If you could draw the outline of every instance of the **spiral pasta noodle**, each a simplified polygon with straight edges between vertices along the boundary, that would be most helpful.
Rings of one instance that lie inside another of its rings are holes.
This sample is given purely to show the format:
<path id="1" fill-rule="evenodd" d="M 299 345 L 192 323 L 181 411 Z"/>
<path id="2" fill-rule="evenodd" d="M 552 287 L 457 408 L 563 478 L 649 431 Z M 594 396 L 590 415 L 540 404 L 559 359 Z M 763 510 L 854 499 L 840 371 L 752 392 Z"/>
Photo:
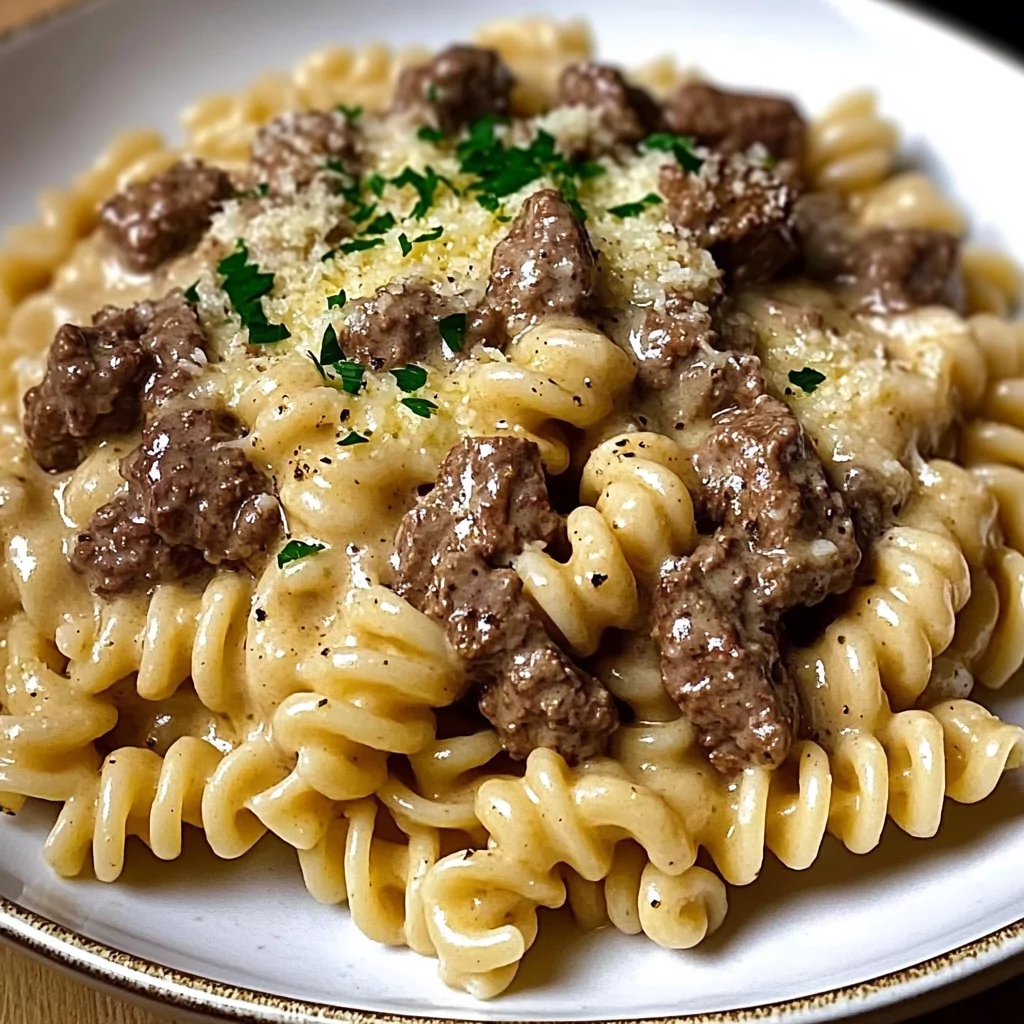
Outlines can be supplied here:
<path id="1" fill-rule="evenodd" d="M 667 438 L 649 431 L 615 436 L 594 449 L 583 470 L 580 500 L 597 507 L 579 507 L 568 516 L 567 529 L 573 553 L 564 565 L 540 550 L 526 550 L 514 563 L 527 592 L 577 655 L 588 656 L 596 650 L 604 631 L 610 627 L 629 628 L 635 625 L 640 609 L 635 573 L 645 584 L 656 578 L 658 569 L 667 558 L 693 550 L 696 540 L 692 501 L 680 475 L 683 459 L 679 447 Z"/>
<path id="2" fill-rule="evenodd" d="M 605 878 L 611 868 L 617 839 L 631 837 L 644 848 L 655 868 L 669 876 L 679 876 L 693 865 L 696 851 L 684 826 L 659 796 L 624 777 L 614 765 L 605 761 L 584 772 L 572 772 L 557 753 L 539 748 L 530 755 L 523 779 L 488 780 L 477 793 L 477 816 L 492 838 L 488 849 L 453 854 L 439 861 L 429 872 L 423 886 L 428 928 L 440 962 L 442 979 L 483 999 L 499 994 L 511 983 L 521 959 L 537 935 L 536 907 L 560 907 L 566 899 L 565 882 L 557 867 L 564 863 L 586 880 Z"/>
<path id="3" fill-rule="evenodd" d="M 580 320 L 552 318 L 523 333 L 508 348 L 505 359 L 482 364 L 472 374 L 468 385 L 470 406 L 474 414 L 472 432 L 485 435 L 511 434 L 538 443 L 547 472 L 557 475 L 569 468 L 569 446 L 558 424 L 587 428 L 609 414 L 617 396 L 629 388 L 636 371 L 626 354 L 589 323 Z"/>

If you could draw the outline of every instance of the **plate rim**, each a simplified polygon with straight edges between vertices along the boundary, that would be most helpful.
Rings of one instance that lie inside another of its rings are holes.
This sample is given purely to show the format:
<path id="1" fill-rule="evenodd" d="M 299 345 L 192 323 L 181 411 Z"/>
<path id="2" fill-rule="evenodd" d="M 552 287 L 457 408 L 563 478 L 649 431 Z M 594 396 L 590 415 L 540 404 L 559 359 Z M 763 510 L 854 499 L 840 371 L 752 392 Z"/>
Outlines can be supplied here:
<path id="1" fill-rule="evenodd" d="M 27 955 L 41 959 L 95 987 L 107 987 L 119 995 L 219 1021 L 288 1024 L 319 1021 L 345 1021 L 354 1024 L 467 1024 L 470 1018 L 407 1015 L 360 1009 L 290 997 L 219 981 L 169 967 L 97 941 L 0 896 L 0 941 Z M 781 1001 L 724 1010 L 628 1019 L 630 1024 L 751 1024 L 758 1022 L 796 1021 L 806 1024 L 880 1011 L 899 1001 L 909 1004 L 971 976 L 1021 956 L 1021 962 L 1012 972 L 1024 974 L 1024 916 L 977 939 L 907 967 L 855 983 Z M 866 6 L 878 6 L 965 42 L 1009 70 L 1024 74 L 1024 61 L 1003 42 L 945 13 L 923 8 L 917 0 L 864 0 Z M 67 4 L 0 33 L 0 55 L 107 5 L 112 0 L 70 0 Z M 541 1024 L 622 1024 L 626 1018 L 569 1022 L 551 1017 Z"/>
<path id="2" fill-rule="evenodd" d="M 96 941 L 0 896 L 0 939 L 28 954 L 38 956 L 93 983 L 108 986 L 121 995 L 147 1000 L 177 1011 L 200 1013 L 219 1021 L 256 1021 L 267 1024 L 294 1024 L 305 1021 L 344 1021 L 356 1024 L 467 1024 L 467 1018 L 440 1016 L 426 1017 L 366 1010 L 288 997 L 179 971 Z M 954 982 L 1024 954 L 1024 917 L 980 938 L 913 965 L 861 982 L 787 1000 L 743 1008 L 634 1019 L 636 1024 L 745 1024 L 756 1021 L 799 1021 L 806 1024 L 816 1021 L 833 1020 L 884 1009 L 897 1001 L 908 1003 Z M 603 1021 L 575 1021 L 547 1020 L 542 1024 L 620 1024 L 622 1017 Z"/>

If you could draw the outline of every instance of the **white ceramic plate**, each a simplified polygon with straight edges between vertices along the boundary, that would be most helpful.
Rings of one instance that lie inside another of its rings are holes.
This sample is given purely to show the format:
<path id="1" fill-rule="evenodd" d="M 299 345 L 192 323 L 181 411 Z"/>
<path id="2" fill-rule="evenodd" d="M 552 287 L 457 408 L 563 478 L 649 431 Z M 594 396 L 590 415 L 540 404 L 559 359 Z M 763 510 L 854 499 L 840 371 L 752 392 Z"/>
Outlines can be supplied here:
<path id="1" fill-rule="evenodd" d="M 735 1010 L 771 1006 L 768 1017 L 819 1021 L 894 1004 L 1007 962 L 1024 944 L 1024 779 L 1009 777 L 985 805 L 949 808 L 937 839 L 912 841 L 890 824 L 880 850 L 859 859 L 829 839 L 815 867 L 798 875 L 769 857 L 757 883 L 730 893 L 730 914 L 722 931 L 696 951 L 680 955 L 609 931 L 586 936 L 549 917 L 513 988 L 495 1003 L 480 1004 L 441 985 L 434 961 L 375 945 L 353 929 L 344 911 L 319 907 L 306 896 L 291 852 L 268 836 L 243 863 L 217 862 L 194 833 L 181 862 L 165 866 L 133 840 L 128 869 L 118 885 L 55 879 L 38 858 L 53 812 L 38 807 L 0 823 L 0 934 L 124 991 L 233 1018 L 274 1021 L 323 1020 L 338 1007 L 388 1014 L 487 1020 L 602 1020 L 711 1014 L 715 1020 L 754 1018 Z M 847 88 L 873 83 L 906 133 L 908 152 L 969 208 L 980 237 L 1003 244 L 1024 260 L 1024 204 L 1018 191 L 1022 153 L 1019 132 L 1005 113 L 1024 108 L 1024 73 L 1002 57 L 915 15 L 866 0 L 630 0 L 545 0 L 545 11 L 557 16 L 587 13 L 605 56 L 633 65 L 669 48 L 723 81 L 792 91 L 813 111 Z M 127 0 L 82 9 L 0 46 L 0 225 L 32 218 L 34 195 L 41 186 L 66 182 L 119 128 L 153 125 L 174 134 L 178 109 L 204 92 L 238 87 L 266 68 L 282 67 L 330 41 L 446 44 L 494 14 L 493 6 L 468 2 L 296 0 Z M 1002 716 L 1024 723 L 1024 693 L 1019 683 L 991 703 Z"/>

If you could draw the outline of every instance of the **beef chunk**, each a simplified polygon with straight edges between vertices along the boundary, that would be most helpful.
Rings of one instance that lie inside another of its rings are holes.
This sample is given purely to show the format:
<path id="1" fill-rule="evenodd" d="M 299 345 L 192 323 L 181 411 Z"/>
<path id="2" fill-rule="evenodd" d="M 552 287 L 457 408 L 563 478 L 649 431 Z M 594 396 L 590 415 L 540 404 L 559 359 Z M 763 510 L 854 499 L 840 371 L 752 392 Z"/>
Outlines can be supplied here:
<path id="1" fill-rule="evenodd" d="M 467 438 L 450 451 L 439 471 L 436 484 L 428 496 L 406 515 L 398 532 L 392 557 L 399 593 L 419 607 L 433 586 L 438 565 L 448 554 L 470 552 L 492 568 L 506 566 L 529 542 L 551 543 L 561 536 L 564 529 L 561 518 L 551 508 L 538 448 L 530 442 L 509 438 Z"/>
<path id="2" fill-rule="evenodd" d="M 675 370 L 681 360 L 685 360 L 698 349 L 714 347 L 716 336 L 712 326 L 711 312 L 707 306 L 683 296 L 673 295 L 668 298 L 662 310 L 652 308 L 646 313 L 641 329 L 631 333 L 630 342 L 633 353 L 638 363 L 638 379 L 643 386 L 655 390 L 665 390 L 676 377 Z"/>
<path id="3" fill-rule="evenodd" d="M 444 50 L 427 63 L 406 68 L 399 77 L 392 107 L 393 111 L 408 113 L 416 120 L 450 134 L 484 116 L 491 114 L 503 116 L 508 114 L 514 78 L 495 51 L 472 46 L 456 45 Z"/>
<path id="4" fill-rule="evenodd" d="M 106 235 L 118 248 L 125 263 L 134 271 L 143 272 L 152 270 L 168 259 L 195 246 L 209 227 L 213 215 L 234 192 L 230 179 L 225 172 L 196 160 L 183 160 L 148 181 L 131 185 L 105 203 L 100 211 L 101 225 Z"/>
<path id="5" fill-rule="evenodd" d="M 260 128 L 252 143 L 252 164 L 259 181 L 268 185 L 271 193 L 277 195 L 293 193 L 307 186 L 327 168 L 328 161 L 339 161 L 349 172 L 353 169 L 357 156 L 358 130 L 344 113 L 336 110 L 326 111 L 289 111 Z"/>
<path id="6" fill-rule="evenodd" d="M 689 558 L 679 560 L 663 577 L 655 593 L 653 606 L 654 634 L 661 650 L 664 687 L 692 722 L 715 767 L 724 772 L 734 772 L 753 765 L 777 766 L 785 759 L 795 733 L 798 705 L 795 689 L 780 661 L 777 636 L 758 601 L 757 559 L 751 556 L 746 542 L 738 535 L 722 533 L 703 541 Z"/>
<path id="7" fill-rule="evenodd" d="M 131 495 L 121 495 L 98 509 L 91 520 L 88 532 L 79 536 L 71 557 L 71 566 L 85 577 L 91 590 L 99 596 L 110 597 L 136 588 L 171 582 L 190 576 L 203 569 L 204 563 L 201 552 L 187 545 L 172 546 L 166 543 L 144 516 Z"/>
<path id="8" fill-rule="evenodd" d="M 963 304 L 963 284 L 960 267 L 958 239 L 944 232 L 927 229 L 857 229 L 842 197 L 827 192 L 803 196 L 795 206 L 794 225 L 805 270 L 808 276 L 838 284 L 845 302 L 871 313 L 903 312 L 922 305 L 938 304 L 960 309 Z"/>
<path id="9" fill-rule="evenodd" d="M 137 425 L 140 414 L 140 395 L 146 368 L 146 359 L 137 340 L 102 327 L 82 327 L 66 324 L 59 329 L 49 350 L 46 373 L 42 383 L 26 392 L 24 408 L 24 432 L 33 456 L 42 468 L 51 471 L 63 471 L 77 466 L 84 456 L 88 442 L 96 437 L 130 431 Z"/>
<path id="10" fill-rule="evenodd" d="M 348 357 L 370 365 L 375 371 L 405 364 L 423 354 L 427 349 L 441 344 L 437 322 L 445 313 L 440 297 L 424 283 L 395 281 L 381 287 L 371 296 L 353 301 L 347 308 L 347 326 L 340 339 L 342 347 Z"/>
<path id="11" fill-rule="evenodd" d="M 726 773 L 757 764 L 778 765 L 785 757 L 796 727 L 796 700 L 779 658 L 780 619 L 788 609 L 813 605 L 850 587 L 861 556 L 841 497 L 829 489 L 820 460 L 789 407 L 763 392 L 763 385 L 733 392 L 739 404 L 722 410 L 692 460 L 700 481 L 696 506 L 706 525 L 718 526 L 717 532 L 663 575 L 653 599 L 654 635 L 661 652 L 662 674 L 666 689 L 692 721 L 715 766 Z M 754 356 L 735 357 L 751 368 L 758 366 Z"/>
<path id="12" fill-rule="evenodd" d="M 712 430 L 692 459 L 701 482 L 699 498 L 704 515 L 712 521 L 736 529 L 768 557 L 759 569 L 761 597 L 766 608 L 779 609 L 816 604 L 829 594 L 848 590 L 861 556 L 841 498 L 830 489 L 820 459 L 789 406 L 764 393 L 747 406 L 728 410 L 716 417 Z"/>
<path id="13" fill-rule="evenodd" d="M 700 143 L 726 154 L 743 152 L 756 143 L 762 144 L 775 158 L 799 161 L 803 153 L 805 128 L 802 116 L 790 101 L 776 96 L 730 92 L 700 83 L 685 83 L 669 98 L 665 106 L 665 117 L 672 131 L 693 137 Z"/>
<path id="14" fill-rule="evenodd" d="M 529 197 L 503 240 L 497 244 L 493 253 L 486 297 L 486 303 L 506 320 L 509 333 L 514 334 L 543 316 L 556 315 L 581 316 L 593 296 L 596 285 L 596 257 L 587 233 L 559 192 L 553 189 L 543 189 Z"/>
<path id="15" fill-rule="evenodd" d="M 537 746 L 553 747 L 572 762 L 599 752 L 617 723 L 614 701 L 601 684 L 573 663 L 550 638 L 536 609 L 523 593 L 521 580 L 508 566 L 527 543 L 555 543 L 564 532 L 562 521 L 550 506 L 538 449 L 533 443 L 511 438 L 480 438 L 463 441 L 449 452 L 431 493 L 407 514 L 398 532 L 392 561 L 396 591 L 444 626 L 450 642 L 464 660 L 470 681 L 481 689 L 480 709 L 497 728 L 505 747 L 515 758 L 524 758 Z"/>
<path id="16" fill-rule="evenodd" d="M 859 240 L 853 254 L 853 261 L 847 276 L 851 293 L 858 296 L 858 305 L 872 312 L 902 312 L 916 307 L 937 304 L 959 309 L 963 306 L 963 286 L 960 272 L 958 239 L 948 233 L 926 229 L 878 229 L 867 233 Z"/>
<path id="17" fill-rule="evenodd" d="M 873 542 L 885 532 L 907 498 L 907 473 L 901 469 L 898 474 L 884 475 L 875 468 L 865 465 L 853 464 L 847 468 L 840 483 L 840 489 L 853 520 L 859 544 L 864 548 Z"/>
<path id="18" fill-rule="evenodd" d="M 669 215 L 677 226 L 690 234 L 698 244 L 710 251 L 719 266 L 733 282 L 754 282 L 769 279 L 790 263 L 796 253 L 790 221 L 796 191 L 786 179 L 739 156 L 727 159 L 713 158 L 707 160 L 699 174 L 688 174 L 676 164 L 667 164 L 661 171 L 660 186 L 669 203 Z"/>
<path id="19" fill-rule="evenodd" d="M 92 327 L 61 326 L 51 346 L 44 380 L 25 395 L 24 429 L 35 459 L 46 470 L 62 471 L 80 464 L 90 440 L 135 430 L 144 412 L 150 412 L 187 385 L 197 365 L 205 362 L 206 340 L 192 307 L 177 289 L 156 302 L 143 302 L 127 309 L 107 306 L 95 314 Z"/>
<path id="20" fill-rule="evenodd" d="M 629 84 L 617 69 L 592 62 L 583 62 L 567 66 L 559 81 L 558 104 L 568 106 L 585 106 L 599 111 L 603 137 L 597 140 L 596 152 L 608 151 L 618 144 L 633 145 L 662 127 L 661 110 L 653 98 L 643 89 Z"/>
<path id="21" fill-rule="evenodd" d="M 271 495 L 269 482 L 247 459 L 237 442 L 244 434 L 235 419 L 208 409 L 191 408 L 163 414 L 143 432 L 141 445 L 120 461 L 120 473 L 127 483 L 127 491 L 96 511 L 88 533 L 80 536 L 71 560 L 74 568 L 86 575 L 93 590 L 105 596 L 146 584 L 164 582 L 192 574 L 205 565 L 243 562 L 267 547 L 281 525 L 278 504 Z"/>

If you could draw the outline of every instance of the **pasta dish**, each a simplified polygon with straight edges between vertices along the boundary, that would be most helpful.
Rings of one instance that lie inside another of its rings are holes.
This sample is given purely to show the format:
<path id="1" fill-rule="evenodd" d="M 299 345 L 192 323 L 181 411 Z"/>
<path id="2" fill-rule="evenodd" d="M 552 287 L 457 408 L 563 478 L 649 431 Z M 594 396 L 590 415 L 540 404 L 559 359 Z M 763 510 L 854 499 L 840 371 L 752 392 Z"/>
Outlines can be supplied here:
<path id="1" fill-rule="evenodd" d="M 1024 662 L 1024 331 L 1012 318 L 1021 283 L 1010 259 L 967 242 L 964 216 L 920 171 L 898 169 L 899 137 L 869 92 L 846 97 L 810 121 L 789 97 L 731 91 L 663 59 L 631 73 L 594 59 L 583 24 L 500 23 L 438 53 L 329 49 L 236 94 L 207 97 L 186 111 L 182 146 L 145 131 L 124 134 L 65 190 L 44 193 L 39 222 L 12 230 L 0 257 L 0 803 L 13 816 L 29 798 L 61 805 L 42 855 L 59 875 L 117 880 L 134 836 L 165 861 L 178 857 L 187 825 L 222 858 L 240 858 L 269 832 L 293 848 L 313 899 L 344 904 L 367 937 L 438 958 L 443 981 L 485 999 L 506 989 L 537 934 L 537 908 L 568 906 L 585 927 L 609 925 L 677 950 L 693 947 L 723 923 L 729 889 L 755 880 L 767 851 L 793 870 L 811 865 L 827 832 L 860 855 L 877 846 L 887 819 L 916 838 L 936 834 L 945 800 L 980 802 L 1024 756 L 1024 730 L 986 711 L 986 693 L 1008 683 Z"/>

